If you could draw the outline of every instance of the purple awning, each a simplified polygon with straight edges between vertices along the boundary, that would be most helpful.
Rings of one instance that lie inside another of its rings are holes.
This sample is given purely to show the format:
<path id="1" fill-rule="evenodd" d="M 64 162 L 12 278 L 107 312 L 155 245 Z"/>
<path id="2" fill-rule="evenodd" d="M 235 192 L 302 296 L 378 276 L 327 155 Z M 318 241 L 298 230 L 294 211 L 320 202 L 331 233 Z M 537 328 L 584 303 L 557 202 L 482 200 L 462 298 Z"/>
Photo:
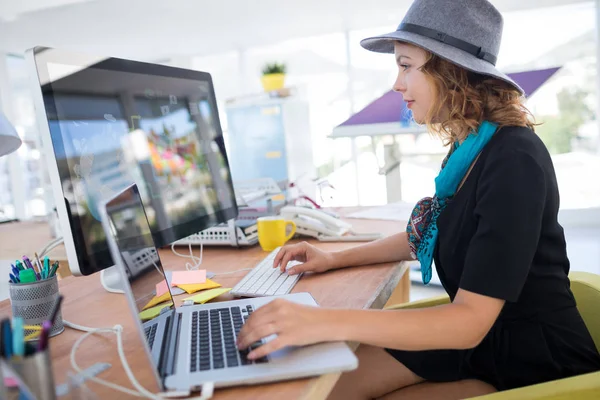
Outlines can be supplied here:
<path id="1" fill-rule="evenodd" d="M 410 113 L 400 94 L 390 90 L 386 93 L 372 102 L 335 128 L 332 137 L 361 136 L 360 132 L 364 131 L 363 135 L 387 134 L 402 133 L 412 133 L 416 131 L 421 131 L 425 128 L 415 126 L 410 124 Z M 539 70 L 528 71 L 508 74 L 511 78 L 521 86 L 525 92 L 526 97 L 530 96 L 555 73 L 560 69 L 558 67 Z"/>

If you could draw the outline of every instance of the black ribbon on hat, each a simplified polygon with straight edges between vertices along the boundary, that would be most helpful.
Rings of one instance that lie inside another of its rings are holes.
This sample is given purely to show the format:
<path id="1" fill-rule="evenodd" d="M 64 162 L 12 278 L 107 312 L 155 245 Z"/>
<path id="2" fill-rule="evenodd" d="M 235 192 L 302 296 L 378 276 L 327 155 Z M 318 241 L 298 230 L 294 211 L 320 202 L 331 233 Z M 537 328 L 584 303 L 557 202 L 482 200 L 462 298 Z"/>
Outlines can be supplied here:
<path id="1" fill-rule="evenodd" d="M 403 23 L 398 27 L 397 31 L 403 31 L 418 34 L 449 45 L 473 55 L 478 58 L 488 62 L 495 66 L 497 60 L 496 56 L 488 52 L 483 51 L 481 47 L 475 45 L 437 30 L 414 24 L 407 23 Z"/>

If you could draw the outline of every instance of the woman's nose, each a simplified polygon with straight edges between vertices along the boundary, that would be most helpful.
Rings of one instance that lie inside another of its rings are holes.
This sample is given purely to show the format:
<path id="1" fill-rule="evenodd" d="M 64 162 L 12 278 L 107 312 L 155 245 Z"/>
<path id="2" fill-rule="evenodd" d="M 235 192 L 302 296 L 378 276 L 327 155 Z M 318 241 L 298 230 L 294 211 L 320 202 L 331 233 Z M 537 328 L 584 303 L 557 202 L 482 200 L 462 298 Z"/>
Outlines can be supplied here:
<path id="1" fill-rule="evenodd" d="M 397 78 L 393 85 L 392 89 L 396 92 L 403 93 L 406 91 L 406 87 L 405 83 L 403 79 L 399 74 L 397 77 Z"/>

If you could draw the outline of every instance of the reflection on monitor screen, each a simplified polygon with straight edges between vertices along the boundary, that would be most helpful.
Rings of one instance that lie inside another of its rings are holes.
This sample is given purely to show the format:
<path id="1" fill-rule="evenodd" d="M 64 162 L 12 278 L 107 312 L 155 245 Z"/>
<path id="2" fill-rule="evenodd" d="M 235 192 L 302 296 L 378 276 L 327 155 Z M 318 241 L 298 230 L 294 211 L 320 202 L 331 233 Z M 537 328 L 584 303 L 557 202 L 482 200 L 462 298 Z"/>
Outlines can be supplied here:
<path id="1" fill-rule="evenodd" d="M 157 246 L 163 246 L 238 216 L 212 81 L 208 73 L 111 58 L 86 63 L 72 53 L 54 49 L 46 49 L 35 58 L 53 154 L 47 161 L 50 169 L 56 169 L 60 182 L 54 190 L 68 256 L 74 272 L 86 275 L 113 265 L 100 222 L 98 206 L 134 182 L 138 185 L 150 224 L 151 231 Z"/>
<path id="2" fill-rule="evenodd" d="M 134 300 L 138 313 L 147 308 L 150 302 L 157 294 L 157 287 L 166 287 L 169 292 L 161 262 L 153 240 L 151 231 L 137 187 L 133 185 L 109 202 L 106 207 L 113 236 L 115 237 L 123 266 L 127 274 Z"/>

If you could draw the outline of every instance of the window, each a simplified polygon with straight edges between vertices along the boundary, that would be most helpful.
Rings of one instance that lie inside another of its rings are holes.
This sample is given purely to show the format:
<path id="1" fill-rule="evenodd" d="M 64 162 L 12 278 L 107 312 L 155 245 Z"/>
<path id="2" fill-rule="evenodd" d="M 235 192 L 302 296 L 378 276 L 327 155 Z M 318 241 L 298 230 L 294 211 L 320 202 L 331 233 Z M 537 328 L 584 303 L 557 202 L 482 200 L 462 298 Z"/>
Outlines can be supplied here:
<path id="1" fill-rule="evenodd" d="M 47 215 L 47 200 L 52 199 L 44 189 L 49 187 L 49 178 L 45 172 L 46 170 L 41 149 L 41 139 L 38 133 L 32 95 L 24 58 L 9 55 L 6 60 L 8 72 L 10 101 L 12 108 L 10 113 L 12 122 L 23 141 L 22 145 L 17 152 L 20 163 L 21 178 L 23 182 L 21 195 L 24 199 L 24 215 L 11 215 L 26 218 Z M 5 208 L 14 210 L 15 204 Z M 2 204 L 7 204 L 8 199 L 2 199 Z M 11 204 L 17 196 L 15 196 L 10 200 Z M 4 181 L 10 182 L 10 178 Z"/>

